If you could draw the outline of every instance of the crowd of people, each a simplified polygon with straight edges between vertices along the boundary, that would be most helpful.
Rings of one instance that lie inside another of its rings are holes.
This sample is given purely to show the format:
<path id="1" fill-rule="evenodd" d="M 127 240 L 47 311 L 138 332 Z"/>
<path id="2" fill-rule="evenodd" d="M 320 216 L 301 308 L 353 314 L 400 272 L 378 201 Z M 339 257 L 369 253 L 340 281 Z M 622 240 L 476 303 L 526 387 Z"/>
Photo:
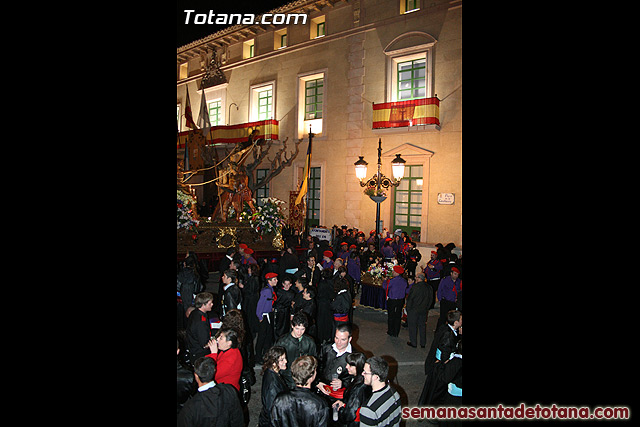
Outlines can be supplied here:
<path id="1" fill-rule="evenodd" d="M 416 348 L 419 333 L 421 347 L 426 347 L 426 318 L 436 299 L 440 302 L 441 316 L 425 365 L 427 376 L 419 404 L 454 403 L 461 395 L 461 342 L 462 306 L 461 261 L 451 251 L 456 245 L 439 245 L 426 264 L 420 264 L 421 256 L 412 240 L 399 230 L 391 236 L 385 229 L 376 239 L 374 230 L 366 241 L 364 233 L 344 227 L 335 233 L 333 245 L 308 235 L 304 242 L 285 240 L 286 246 L 279 257 L 255 259 L 253 250 L 244 244 L 229 249 L 220 263 L 220 282 L 216 293 L 203 291 L 208 277 L 207 265 L 190 252 L 178 266 L 177 280 L 178 370 L 178 425 L 339 426 L 399 425 L 401 414 L 399 394 L 387 382 L 389 364 L 379 356 L 367 357 L 351 348 L 353 310 L 362 275 L 373 264 L 395 259 L 394 277 L 387 282 L 388 335 L 397 336 L 405 300 L 410 341 L 406 344 Z M 262 366 L 261 412 L 258 420 L 250 420 L 247 407 L 256 378 L 253 367 Z M 298 257 L 296 244 L 305 248 Z"/>

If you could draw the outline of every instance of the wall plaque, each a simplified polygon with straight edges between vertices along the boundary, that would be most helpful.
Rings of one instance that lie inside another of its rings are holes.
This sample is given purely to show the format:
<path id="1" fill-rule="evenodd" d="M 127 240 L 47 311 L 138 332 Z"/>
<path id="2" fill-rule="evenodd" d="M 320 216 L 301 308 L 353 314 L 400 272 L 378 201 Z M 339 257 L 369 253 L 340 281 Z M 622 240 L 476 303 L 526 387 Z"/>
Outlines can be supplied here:
<path id="1" fill-rule="evenodd" d="M 437 203 L 443 205 L 453 205 L 455 200 L 455 197 L 454 193 L 438 193 L 437 198 Z"/>

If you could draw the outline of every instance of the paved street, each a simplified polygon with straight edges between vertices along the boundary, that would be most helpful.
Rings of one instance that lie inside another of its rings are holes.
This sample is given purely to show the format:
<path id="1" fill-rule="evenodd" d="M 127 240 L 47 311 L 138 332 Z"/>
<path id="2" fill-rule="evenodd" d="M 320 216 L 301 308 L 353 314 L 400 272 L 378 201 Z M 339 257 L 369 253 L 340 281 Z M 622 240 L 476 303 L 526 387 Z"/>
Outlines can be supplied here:
<path id="1" fill-rule="evenodd" d="M 432 309 L 429 313 L 427 324 L 427 344 L 425 349 L 420 348 L 419 343 L 417 348 L 409 347 L 406 343 L 408 339 L 408 328 L 402 327 L 398 338 L 386 335 L 387 325 L 387 312 L 358 305 L 354 312 L 354 336 L 352 343 L 355 351 L 361 351 L 368 357 L 376 355 L 382 357 L 389 362 L 390 368 L 389 379 L 400 395 L 403 406 L 415 406 L 422 389 L 425 378 L 424 369 L 424 362 L 433 338 L 433 333 L 439 314 L 438 309 Z M 260 393 L 262 376 L 260 375 L 261 367 L 257 366 L 255 368 L 257 382 L 252 388 L 252 395 L 249 403 L 250 421 L 249 427 L 256 426 L 261 407 Z M 213 291 L 212 281 L 214 274 L 217 282 L 217 273 L 212 273 L 207 284 L 207 291 Z M 413 421 L 406 422 L 411 425 L 428 425 L 425 421 Z M 355 300 L 359 303 L 359 294 Z"/>

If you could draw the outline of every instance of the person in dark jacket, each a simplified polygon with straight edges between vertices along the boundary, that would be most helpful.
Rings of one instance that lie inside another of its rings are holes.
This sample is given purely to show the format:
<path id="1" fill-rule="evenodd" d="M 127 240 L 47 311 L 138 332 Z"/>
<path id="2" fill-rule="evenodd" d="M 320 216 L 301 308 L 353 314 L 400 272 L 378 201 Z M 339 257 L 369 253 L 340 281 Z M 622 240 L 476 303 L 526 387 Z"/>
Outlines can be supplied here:
<path id="1" fill-rule="evenodd" d="M 315 340 L 317 335 L 317 330 L 315 322 L 316 317 L 317 307 L 315 300 L 315 290 L 311 287 L 306 286 L 303 290 L 302 299 L 299 306 L 297 307 L 295 312 L 297 313 L 301 312 L 307 315 L 307 319 L 310 325 L 307 328 L 306 333 L 310 336 Z"/>
<path id="2" fill-rule="evenodd" d="M 296 273 L 299 267 L 299 261 L 294 249 L 292 246 L 287 246 L 283 252 L 280 258 L 279 269 L 279 276 L 282 277 L 286 274 L 292 275 Z"/>
<path id="3" fill-rule="evenodd" d="M 416 275 L 417 282 L 411 288 L 407 297 L 406 304 L 408 331 L 409 330 L 409 341 L 407 345 L 416 348 L 417 334 L 419 330 L 420 336 L 420 344 L 423 349 L 426 345 L 426 326 L 428 310 L 432 302 L 433 296 L 432 291 L 425 281 L 425 274 L 419 271 Z"/>
<path id="4" fill-rule="evenodd" d="M 211 337 L 211 326 L 208 317 L 208 313 L 213 309 L 213 294 L 206 292 L 202 292 L 195 297 L 195 308 L 190 314 L 188 318 L 186 333 L 187 339 L 187 346 L 189 353 L 189 361 L 192 363 L 199 358 L 209 353 L 207 345 Z"/>
<path id="5" fill-rule="evenodd" d="M 407 252 L 405 268 L 407 272 L 408 277 L 415 277 L 415 271 L 418 264 L 421 259 L 421 255 L 417 247 L 417 243 L 412 240 L 409 244 L 410 246 Z"/>
<path id="6" fill-rule="evenodd" d="M 458 342 L 456 352 L 452 354 L 452 357 L 444 363 L 440 379 L 446 385 L 447 391 L 444 395 L 442 402 L 443 405 L 451 407 L 458 407 L 462 405 L 462 395 L 463 391 L 462 374 L 462 338 Z M 441 423 L 444 426 L 461 426 L 462 424 L 459 419 L 452 419 L 450 420 L 442 420 Z"/>
<path id="7" fill-rule="evenodd" d="M 235 427 L 243 425 L 243 415 L 238 396 L 235 389 L 230 384 L 217 384 L 214 380 L 216 369 L 216 362 L 210 358 L 203 357 L 197 360 L 194 365 L 194 374 L 195 380 L 198 385 L 198 393 L 187 401 L 178 415 L 177 427 Z"/>
<path id="8" fill-rule="evenodd" d="M 181 363 L 179 358 L 177 358 L 177 414 L 181 411 L 182 407 L 189 397 L 195 394 L 196 390 L 193 373 L 191 369 Z M 180 341 L 177 339 L 177 355 L 180 355 Z"/>
<path id="9" fill-rule="evenodd" d="M 260 268 L 258 264 L 249 264 L 246 268 L 247 273 L 243 289 L 242 287 L 243 299 L 243 311 L 246 315 L 246 321 L 252 339 L 257 336 L 259 326 L 259 322 L 256 316 L 253 315 L 256 311 L 261 286 L 260 281 Z"/>
<path id="10" fill-rule="evenodd" d="M 287 360 L 285 347 L 274 345 L 265 354 L 262 369 L 263 378 L 261 391 L 262 407 L 259 417 L 258 427 L 266 427 L 270 426 L 270 413 L 275 399 L 278 394 L 289 389 L 280 374 L 287 368 Z"/>
<path id="11" fill-rule="evenodd" d="M 359 426 L 359 408 L 371 397 L 371 386 L 365 385 L 362 373 L 366 359 L 363 353 L 351 353 L 346 356 L 346 368 L 350 376 L 348 384 L 341 400 L 337 400 L 332 406 L 339 410 L 338 417 L 338 421 L 343 425 L 349 427 L 355 427 Z"/>
<path id="12" fill-rule="evenodd" d="M 231 309 L 242 309 L 242 293 L 237 284 L 237 271 L 229 269 L 225 271 L 222 277 L 223 284 L 223 291 L 221 301 L 221 317 L 224 321 L 224 317 Z"/>
<path id="13" fill-rule="evenodd" d="M 316 261 L 315 255 L 311 255 L 306 261 L 305 265 L 299 269 L 298 274 L 304 274 L 310 286 L 312 286 L 316 289 L 321 277 L 321 269 Z"/>
<path id="14" fill-rule="evenodd" d="M 290 326 L 292 305 L 296 292 L 292 288 L 292 278 L 288 273 L 283 276 L 278 276 L 283 278 L 274 289 L 276 294 L 277 298 L 273 305 L 274 325 L 274 337 L 276 340 L 281 336 L 288 334 L 290 330 Z"/>
<path id="15" fill-rule="evenodd" d="M 316 378 L 317 360 L 312 356 L 302 356 L 293 362 L 291 370 L 296 386 L 294 390 L 285 391 L 278 394 L 274 402 L 271 412 L 271 427 L 308 427 L 327 426 L 329 419 L 329 408 L 326 402 L 311 390 L 311 385 Z"/>
<path id="16" fill-rule="evenodd" d="M 184 262 L 184 268 L 177 274 L 177 291 L 180 292 L 185 311 L 189 308 L 193 306 L 194 296 L 200 292 L 203 288 L 198 274 L 196 268 L 196 262 L 194 257 L 187 257 Z"/>
<path id="17" fill-rule="evenodd" d="M 331 303 L 335 297 L 332 279 L 332 270 L 324 269 L 321 274 L 321 279 L 319 282 L 316 296 L 317 312 L 316 322 L 317 328 L 317 343 L 321 345 L 326 342 L 330 343 L 332 339 L 333 321 L 333 312 L 331 308 Z"/>
<path id="18" fill-rule="evenodd" d="M 429 405 L 439 403 L 439 400 L 447 390 L 436 380 L 441 374 L 441 370 L 445 361 L 449 360 L 451 354 L 456 351 L 457 343 L 461 337 L 462 331 L 462 313 L 456 310 L 452 310 L 447 313 L 447 323 L 439 327 L 436 331 L 432 345 L 425 361 L 425 373 L 427 376 L 424 384 L 423 389 L 418 401 L 418 405 Z"/>
<path id="19" fill-rule="evenodd" d="M 345 323 L 350 323 L 351 319 L 349 316 L 350 310 L 352 306 L 352 299 L 351 294 L 349 291 L 349 283 L 347 279 L 343 277 L 338 277 L 334 283 L 334 291 L 336 295 L 335 299 L 331 303 L 331 308 L 333 312 L 334 329 L 339 325 Z"/>
<path id="20" fill-rule="evenodd" d="M 336 396 L 344 387 L 349 377 L 346 367 L 346 356 L 352 352 L 351 339 L 352 341 L 352 330 L 350 325 L 346 323 L 341 323 L 336 329 L 333 344 L 324 344 L 321 348 L 318 355 L 320 365 L 318 377 L 317 387 L 320 392 L 327 396 L 327 399 L 332 403 L 336 400 Z M 333 388 L 333 395 L 324 387 L 329 385 Z"/>
<path id="21" fill-rule="evenodd" d="M 305 355 L 316 356 L 317 352 L 314 340 L 304 333 L 308 326 L 308 321 L 305 313 L 299 312 L 292 317 L 291 324 L 291 332 L 282 336 L 276 341 L 275 345 L 285 348 L 288 360 L 295 360 L 300 357 Z M 290 369 L 285 369 L 280 373 L 290 389 L 295 388 L 295 383 L 292 377 Z"/>
<path id="22" fill-rule="evenodd" d="M 231 264 L 234 260 L 237 255 L 237 251 L 233 246 L 227 249 L 225 257 L 222 258 L 219 263 L 219 270 L 220 276 L 216 291 L 217 298 L 214 303 L 214 311 L 217 313 L 221 312 L 220 302 L 223 290 L 222 276 L 225 271 L 231 268 Z"/>

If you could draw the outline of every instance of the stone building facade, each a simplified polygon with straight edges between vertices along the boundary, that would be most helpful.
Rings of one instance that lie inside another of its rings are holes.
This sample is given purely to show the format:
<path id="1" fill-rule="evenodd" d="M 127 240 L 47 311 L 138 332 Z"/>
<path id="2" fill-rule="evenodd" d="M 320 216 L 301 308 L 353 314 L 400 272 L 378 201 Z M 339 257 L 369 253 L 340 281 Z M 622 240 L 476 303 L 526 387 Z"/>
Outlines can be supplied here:
<path id="1" fill-rule="evenodd" d="M 391 230 L 404 229 L 425 244 L 452 242 L 462 247 L 462 0 L 299 0 L 284 5 L 270 13 L 302 13 L 307 15 L 306 23 L 235 25 L 177 49 L 177 95 L 179 131 L 185 132 L 184 106 L 188 86 L 194 120 L 198 115 L 201 93 L 198 88 L 214 50 L 227 82 L 205 89 L 209 110 L 219 125 L 248 123 L 267 118 L 278 120 L 279 139 L 304 139 L 294 166 L 286 169 L 261 194 L 289 201 L 289 192 L 296 190 L 302 178 L 309 126 L 315 134 L 312 153 L 311 206 L 313 222 L 324 226 L 341 225 L 355 226 L 367 232 L 375 227 L 375 204 L 365 195 L 355 174 L 354 162 L 362 155 L 368 163 L 368 177 L 376 171 L 378 140 L 382 140 L 382 173 L 391 178 L 391 160 L 399 153 L 407 162 L 405 178 L 400 186 L 390 190 L 380 209 L 383 226 Z"/>

